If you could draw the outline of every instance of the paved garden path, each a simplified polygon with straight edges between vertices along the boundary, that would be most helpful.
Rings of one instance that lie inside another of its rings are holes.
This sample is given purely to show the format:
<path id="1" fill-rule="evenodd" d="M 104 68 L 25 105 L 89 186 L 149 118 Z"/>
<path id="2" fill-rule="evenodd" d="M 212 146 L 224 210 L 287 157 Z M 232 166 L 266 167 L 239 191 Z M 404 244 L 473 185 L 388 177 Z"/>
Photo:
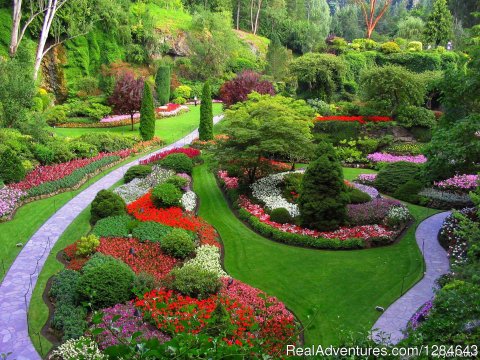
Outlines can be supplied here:
<path id="1" fill-rule="evenodd" d="M 36 351 L 29 337 L 28 330 L 28 306 L 39 275 L 52 247 L 62 234 L 78 215 L 89 205 L 100 190 L 107 189 L 123 178 L 124 174 L 129 167 L 138 164 L 140 160 L 135 160 L 116 169 L 93 184 L 80 193 L 55 213 L 41 226 L 24 247 L 13 263 L 0 286 L 0 358 L 2 353 L 12 353 L 7 359 L 26 360 L 40 360 L 40 356 Z M 198 131 L 196 130 L 178 141 L 157 151 L 159 152 L 189 144 L 198 136 Z M 218 122 L 224 117 L 222 115 L 214 117 L 214 123 Z M 143 157 L 148 158 L 151 154 Z"/>
<path id="2" fill-rule="evenodd" d="M 435 281 L 442 275 L 448 273 L 450 267 L 447 253 L 438 241 L 438 234 L 443 222 L 450 212 L 444 212 L 435 215 L 422 222 L 418 227 L 415 234 L 417 243 L 424 256 L 426 267 L 424 277 L 405 294 L 393 303 L 379 318 L 372 328 L 373 330 L 372 338 L 377 342 L 382 342 L 384 336 L 390 336 L 389 343 L 396 344 L 404 338 L 403 330 L 405 329 L 410 319 L 420 307 L 434 296 Z"/>

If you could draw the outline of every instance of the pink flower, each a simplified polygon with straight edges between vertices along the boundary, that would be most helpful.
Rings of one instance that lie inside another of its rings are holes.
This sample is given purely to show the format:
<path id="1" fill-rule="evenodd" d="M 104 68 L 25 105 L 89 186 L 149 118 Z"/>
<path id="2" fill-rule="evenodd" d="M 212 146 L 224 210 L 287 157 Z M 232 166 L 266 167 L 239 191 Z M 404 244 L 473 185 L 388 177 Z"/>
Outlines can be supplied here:
<path id="1" fill-rule="evenodd" d="M 218 171 L 218 177 L 224 182 L 227 189 L 234 189 L 238 188 L 238 180 L 240 180 L 236 177 L 229 177 L 227 171 L 224 171 L 220 170 L 222 171 Z"/>
<path id="2" fill-rule="evenodd" d="M 427 162 L 427 158 L 423 155 L 411 156 L 399 156 L 386 153 L 381 153 L 377 152 L 371 154 L 367 156 L 367 159 L 372 162 L 384 162 L 391 163 L 405 161 L 403 162 L 419 163 L 423 163 Z"/>
<path id="3" fill-rule="evenodd" d="M 439 188 L 448 190 L 461 191 L 468 191 L 473 190 L 479 185 L 480 177 L 477 175 L 469 175 L 466 174 L 462 175 L 457 175 L 451 178 L 447 179 L 443 181 L 435 182 L 434 185 Z"/>

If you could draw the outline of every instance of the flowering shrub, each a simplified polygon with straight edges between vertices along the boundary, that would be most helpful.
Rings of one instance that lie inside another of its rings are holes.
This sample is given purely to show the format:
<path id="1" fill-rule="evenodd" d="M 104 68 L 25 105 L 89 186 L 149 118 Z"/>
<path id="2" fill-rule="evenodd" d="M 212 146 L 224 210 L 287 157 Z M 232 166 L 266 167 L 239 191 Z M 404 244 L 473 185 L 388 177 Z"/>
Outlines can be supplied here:
<path id="1" fill-rule="evenodd" d="M 197 202 L 196 200 L 196 196 L 195 192 L 189 190 L 185 193 L 183 195 L 181 199 L 181 203 L 183 208 L 187 211 L 191 212 L 195 210 Z"/>
<path id="2" fill-rule="evenodd" d="M 387 216 L 391 208 L 397 206 L 401 206 L 400 202 L 396 200 L 383 198 L 379 199 L 375 199 L 369 202 L 361 204 L 351 204 L 347 205 L 347 216 L 351 224 L 356 225 L 381 224 Z"/>
<path id="3" fill-rule="evenodd" d="M 228 189 L 234 189 L 238 188 L 238 183 L 239 179 L 236 177 L 232 177 L 228 176 L 228 172 L 223 170 L 221 170 L 217 172 L 219 178 L 225 183 L 225 187 Z"/>
<path id="4" fill-rule="evenodd" d="M 378 174 L 361 174 L 357 177 L 356 181 L 363 184 L 370 185 L 374 183 L 376 179 L 377 175 Z"/>
<path id="5" fill-rule="evenodd" d="M 102 322 L 95 328 L 100 329 L 106 329 L 95 338 L 101 350 L 111 346 L 119 344 L 120 340 L 125 340 L 137 332 L 141 333 L 139 340 L 147 340 L 152 338 L 156 338 L 162 343 L 170 340 L 170 337 L 156 329 L 155 327 L 144 322 L 141 316 L 136 315 L 136 310 L 132 301 L 125 304 L 118 304 L 112 307 L 101 310 L 103 314 Z"/>
<path id="6" fill-rule="evenodd" d="M 163 254 L 159 243 L 145 242 L 141 242 L 136 239 L 112 238 L 101 238 L 97 251 L 106 255 L 109 255 L 121 260 L 132 268 L 136 274 L 143 272 L 150 274 L 159 280 L 165 277 L 173 268 L 178 261 L 174 258 Z"/>
<path id="7" fill-rule="evenodd" d="M 16 208 L 21 199 L 26 196 L 26 192 L 22 190 L 10 188 L 8 187 L 4 187 L 0 189 L 0 220 L 5 217 L 11 214 Z"/>
<path id="8" fill-rule="evenodd" d="M 417 311 L 411 318 L 409 322 L 409 327 L 413 330 L 417 329 L 422 321 L 425 320 L 433 306 L 433 300 L 430 300 L 423 305 Z"/>
<path id="9" fill-rule="evenodd" d="M 218 247 L 210 245 L 203 245 L 196 250 L 196 254 L 195 258 L 187 261 L 184 265 L 184 267 L 190 267 L 188 266 L 198 267 L 215 273 L 219 278 L 227 275 L 221 266 L 220 261 L 220 250 Z"/>
<path id="10" fill-rule="evenodd" d="M 368 122 L 376 122 L 374 123 L 382 122 L 390 122 L 393 120 L 391 117 L 381 116 L 320 116 L 315 119 L 318 121 L 331 121 L 354 122 L 358 122 L 362 124 L 364 124 Z"/>
<path id="11" fill-rule="evenodd" d="M 109 358 L 106 355 L 102 354 L 97 345 L 92 339 L 82 336 L 81 338 L 68 340 L 52 352 L 52 359 L 59 360 L 71 359 L 94 360 L 101 360 Z"/>
<path id="12" fill-rule="evenodd" d="M 395 206 L 390 209 L 384 221 L 384 223 L 388 226 L 392 228 L 396 228 L 406 223 L 410 220 L 411 216 L 410 212 L 409 211 L 406 207 L 402 205 L 403 206 Z"/>
<path id="13" fill-rule="evenodd" d="M 153 155 L 146 159 L 140 161 L 140 164 L 144 165 L 161 160 L 169 155 L 178 153 L 182 153 L 186 155 L 190 158 L 198 157 L 201 153 L 200 150 L 193 148 L 175 148 L 173 149 L 164 151 Z"/>
<path id="14" fill-rule="evenodd" d="M 399 156 L 386 153 L 381 153 L 377 152 L 368 155 L 367 158 L 369 161 L 377 163 L 378 162 L 384 162 L 391 163 L 400 162 L 423 163 L 427 162 L 427 158 L 423 155 L 409 156 Z"/>
<path id="15" fill-rule="evenodd" d="M 434 186 L 440 189 L 446 190 L 450 190 L 458 192 L 468 192 L 473 190 L 479 185 L 480 177 L 477 175 L 468 175 L 457 175 L 453 177 L 443 181 L 435 182 Z"/>

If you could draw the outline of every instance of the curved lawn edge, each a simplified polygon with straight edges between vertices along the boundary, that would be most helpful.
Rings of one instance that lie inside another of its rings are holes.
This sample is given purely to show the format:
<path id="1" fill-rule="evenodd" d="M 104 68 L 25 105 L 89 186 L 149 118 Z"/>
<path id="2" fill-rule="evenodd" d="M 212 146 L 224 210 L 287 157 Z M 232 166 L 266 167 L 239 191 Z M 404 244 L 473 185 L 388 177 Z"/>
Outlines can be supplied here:
<path id="1" fill-rule="evenodd" d="M 68 202 L 45 222 L 29 240 L 11 266 L 0 286 L 0 352 L 9 353 L 18 360 L 36 360 L 40 358 L 31 341 L 28 331 L 28 310 L 33 290 L 50 251 L 62 234 L 74 220 L 91 202 L 101 189 L 109 188 L 122 178 L 128 168 L 137 164 L 141 160 L 150 156 L 151 154 L 126 164 L 118 168 L 91 185 Z M 152 153 L 155 153 L 186 145 L 192 142 L 198 135 L 198 130 L 195 130 L 186 136 L 172 144 Z M 220 121 L 224 116 L 218 116 L 213 119 L 215 123 Z"/>
<path id="2" fill-rule="evenodd" d="M 402 340 L 410 319 L 421 306 L 434 297 L 434 290 L 436 287 L 436 280 L 450 271 L 450 265 L 448 254 L 438 241 L 438 235 L 445 218 L 449 216 L 452 212 L 443 212 L 433 215 L 425 220 L 417 227 L 415 235 L 417 244 L 424 258 L 425 269 L 423 278 L 401 297 L 388 307 L 385 312 L 381 315 L 372 328 L 372 339 L 378 343 L 385 342 L 396 344 Z"/>

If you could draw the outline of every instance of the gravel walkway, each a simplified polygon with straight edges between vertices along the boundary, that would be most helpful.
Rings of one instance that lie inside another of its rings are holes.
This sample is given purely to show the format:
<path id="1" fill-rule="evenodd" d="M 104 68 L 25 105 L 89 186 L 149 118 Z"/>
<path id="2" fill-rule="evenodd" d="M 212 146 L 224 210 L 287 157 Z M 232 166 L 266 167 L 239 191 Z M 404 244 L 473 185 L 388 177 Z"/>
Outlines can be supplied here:
<path id="1" fill-rule="evenodd" d="M 49 254 L 52 247 L 62 234 L 73 221 L 91 202 L 100 190 L 109 188 L 121 179 L 129 167 L 138 164 L 140 160 L 136 160 L 116 169 L 93 184 L 79 194 L 60 209 L 46 222 L 35 233 L 19 254 L 6 275 L 0 287 L 0 358 L 2 353 L 12 353 L 7 359 L 26 360 L 40 360 L 40 356 L 36 351 L 30 339 L 28 332 L 28 314 L 27 310 L 39 275 Z M 159 152 L 186 145 L 198 137 L 198 131 L 196 130 L 178 141 L 157 151 Z M 214 124 L 223 119 L 223 115 L 214 117 Z"/>
<path id="2" fill-rule="evenodd" d="M 418 227 L 415 234 L 417 243 L 424 256 L 426 267 L 424 277 L 405 294 L 393 303 L 379 318 L 372 328 L 372 339 L 378 343 L 385 341 L 385 337 L 390 337 L 389 342 L 392 344 L 396 344 L 404 338 L 403 330 L 406 329 L 409 320 L 420 307 L 434 296 L 435 281 L 441 276 L 449 272 L 450 266 L 448 257 L 446 252 L 441 246 L 438 241 L 438 233 L 445 219 L 451 212 L 444 212 L 435 215 L 422 222 Z"/>

